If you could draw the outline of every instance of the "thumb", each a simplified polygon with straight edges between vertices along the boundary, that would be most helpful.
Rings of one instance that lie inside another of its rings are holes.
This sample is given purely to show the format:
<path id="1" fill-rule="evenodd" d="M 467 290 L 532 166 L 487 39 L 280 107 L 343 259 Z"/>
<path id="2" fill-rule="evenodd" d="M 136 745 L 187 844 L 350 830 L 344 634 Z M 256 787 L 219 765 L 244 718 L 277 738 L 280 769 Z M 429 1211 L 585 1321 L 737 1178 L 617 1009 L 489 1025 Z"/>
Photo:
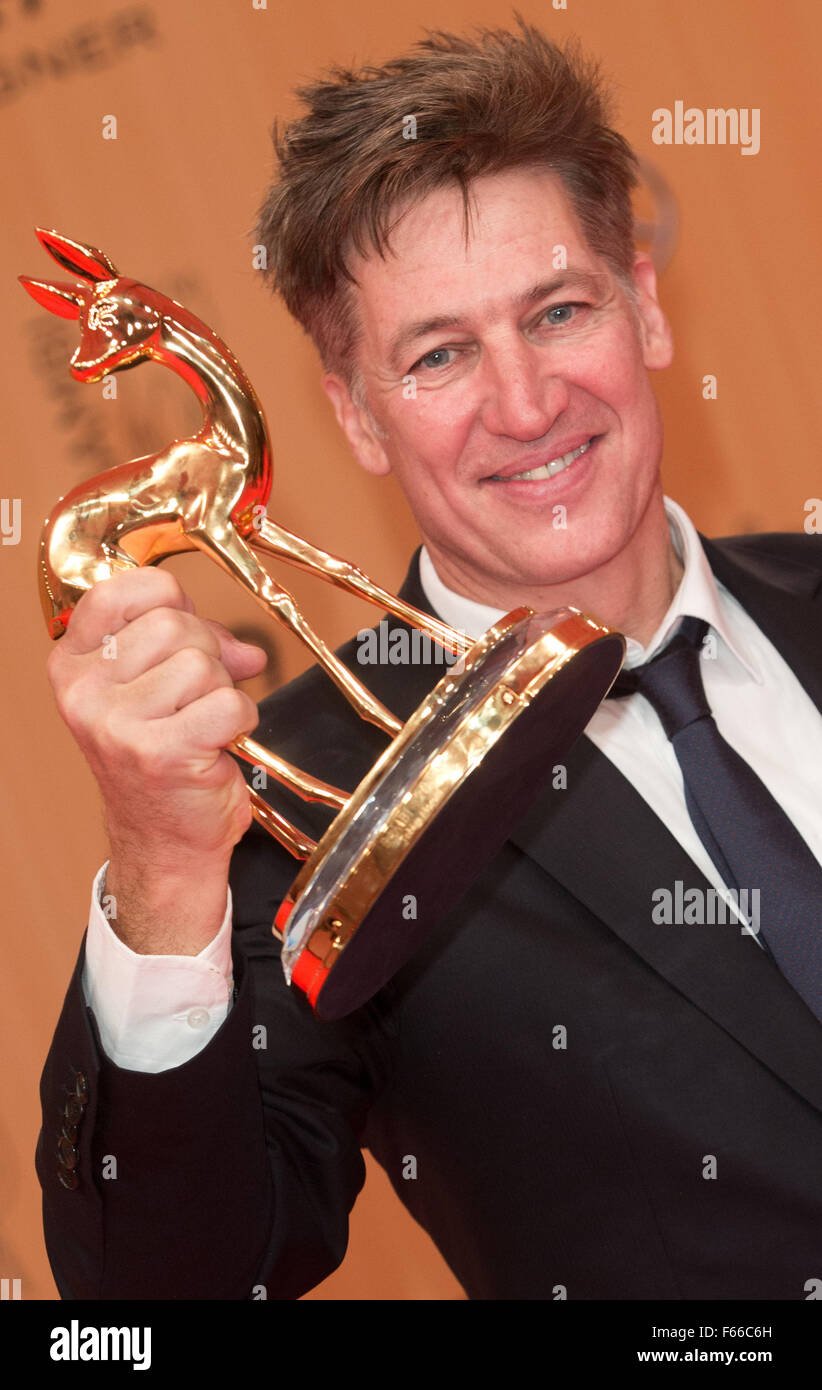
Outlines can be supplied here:
<path id="1" fill-rule="evenodd" d="M 208 618 L 207 622 L 220 644 L 220 658 L 234 681 L 246 680 L 261 673 L 266 667 L 268 658 L 264 650 L 256 645 L 240 641 L 223 624 Z"/>

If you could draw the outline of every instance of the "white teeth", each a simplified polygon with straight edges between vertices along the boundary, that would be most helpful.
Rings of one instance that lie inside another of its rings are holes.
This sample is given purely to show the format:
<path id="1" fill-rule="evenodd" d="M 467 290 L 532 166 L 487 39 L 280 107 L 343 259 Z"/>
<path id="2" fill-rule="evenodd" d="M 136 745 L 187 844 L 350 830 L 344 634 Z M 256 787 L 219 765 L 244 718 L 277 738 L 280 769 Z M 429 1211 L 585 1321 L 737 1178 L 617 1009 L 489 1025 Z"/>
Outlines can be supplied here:
<path id="1" fill-rule="evenodd" d="M 588 449 L 592 441 L 590 440 L 578 448 L 548 463 L 527 471 L 510 475 L 501 481 L 522 480 L 538 480 L 547 479 L 554 476 L 567 467 Z"/>

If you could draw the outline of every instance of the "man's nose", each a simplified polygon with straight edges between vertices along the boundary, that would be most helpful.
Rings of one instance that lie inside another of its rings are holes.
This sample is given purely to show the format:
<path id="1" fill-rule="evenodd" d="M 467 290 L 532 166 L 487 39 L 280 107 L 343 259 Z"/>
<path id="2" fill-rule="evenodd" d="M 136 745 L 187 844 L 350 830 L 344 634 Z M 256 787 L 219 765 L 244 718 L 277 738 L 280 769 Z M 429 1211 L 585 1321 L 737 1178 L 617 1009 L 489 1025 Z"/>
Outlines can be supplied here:
<path id="1" fill-rule="evenodd" d="M 549 432 L 561 411 L 567 407 L 569 396 L 567 384 L 546 351 L 520 340 L 499 346 L 486 354 L 484 365 L 484 399 L 481 413 L 484 426 L 493 435 L 507 436 L 522 442 L 537 440 Z"/>

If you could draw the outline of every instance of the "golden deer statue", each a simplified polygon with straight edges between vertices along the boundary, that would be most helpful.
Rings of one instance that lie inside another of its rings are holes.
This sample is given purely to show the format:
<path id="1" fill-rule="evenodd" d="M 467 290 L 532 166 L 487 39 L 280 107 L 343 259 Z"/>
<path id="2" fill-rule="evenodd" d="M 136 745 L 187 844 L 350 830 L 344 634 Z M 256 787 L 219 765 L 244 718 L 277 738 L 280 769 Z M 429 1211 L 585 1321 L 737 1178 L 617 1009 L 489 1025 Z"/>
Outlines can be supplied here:
<path id="1" fill-rule="evenodd" d="M 50 636 L 57 639 L 65 632 L 73 608 L 88 588 L 124 568 L 157 563 L 177 553 L 200 550 L 241 583 L 262 607 L 303 642 L 362 717 L 394 737 L 403 724 L 345 667 L 308 624 L 290 593 L 275 582 L 253 553 L 256 549 L 305 569 L 418 627 L 451 652 L 461 656 L 469 645 L 459 633 L 376 585 L 352 564 L 313 546 L 270 520 L 266 513 L 272 482 L 271 449 L 262 407 L 240 364 L 222 340 L 204 323 L 172 299 L 120 273 L 105 253 L 51 231 L 36 229 L 41 245 L 76 280 L 72 283 L 19 277 L 28 294 L 51 312 L 79 322 L 80 342 L 69 363 L 73 377 L 89 384 L 143 361 L 157 362 L 173 370 L 196 392 L 204 416 L 198 433 L 172 443 L 161 452 L 118 465 L 78 485 L 59 501 L 44 525 L 40 547 L 41 594 Z M 346 793 L 314 779 L 244 736 L 231 745 L 236 752 L 306 798 L 342 808 Z M 295 856 L 305 858 L 315 846 L 250 790 L 254 814 Z"/>

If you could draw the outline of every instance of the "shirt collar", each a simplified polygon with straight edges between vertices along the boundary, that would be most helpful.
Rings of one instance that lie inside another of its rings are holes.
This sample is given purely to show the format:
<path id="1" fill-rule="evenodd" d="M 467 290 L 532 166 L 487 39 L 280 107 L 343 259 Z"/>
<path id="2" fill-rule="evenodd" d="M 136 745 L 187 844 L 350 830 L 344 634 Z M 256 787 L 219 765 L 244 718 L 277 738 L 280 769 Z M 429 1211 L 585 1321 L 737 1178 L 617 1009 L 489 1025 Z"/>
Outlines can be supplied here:
<path id="1" fill-rule="evenodd" d="M 678 620 L 686 614 L 706 621 L 732 654 L 757 683 L 761 683 L 761 676 L 749 655 L 744 654 L 730 630 L 720 602 L 720 591 L 725 592 L 714 576 L 692 521 L 677 503 L 666 497 L 664 502 L 672 543 L 683 566 L 683 575 L 664 618 L 645 648 L 633 638 L 627 637 L 625 668 L 630 669 L 648 660 L 669 641 Z M 449 589 L 441 580 L 425 547 L 420 554 L 420 581 L 428 601 L 441 618 L 470 638 L 475 640 L 504 615 L 504 611 L 474 601 Z"/>

